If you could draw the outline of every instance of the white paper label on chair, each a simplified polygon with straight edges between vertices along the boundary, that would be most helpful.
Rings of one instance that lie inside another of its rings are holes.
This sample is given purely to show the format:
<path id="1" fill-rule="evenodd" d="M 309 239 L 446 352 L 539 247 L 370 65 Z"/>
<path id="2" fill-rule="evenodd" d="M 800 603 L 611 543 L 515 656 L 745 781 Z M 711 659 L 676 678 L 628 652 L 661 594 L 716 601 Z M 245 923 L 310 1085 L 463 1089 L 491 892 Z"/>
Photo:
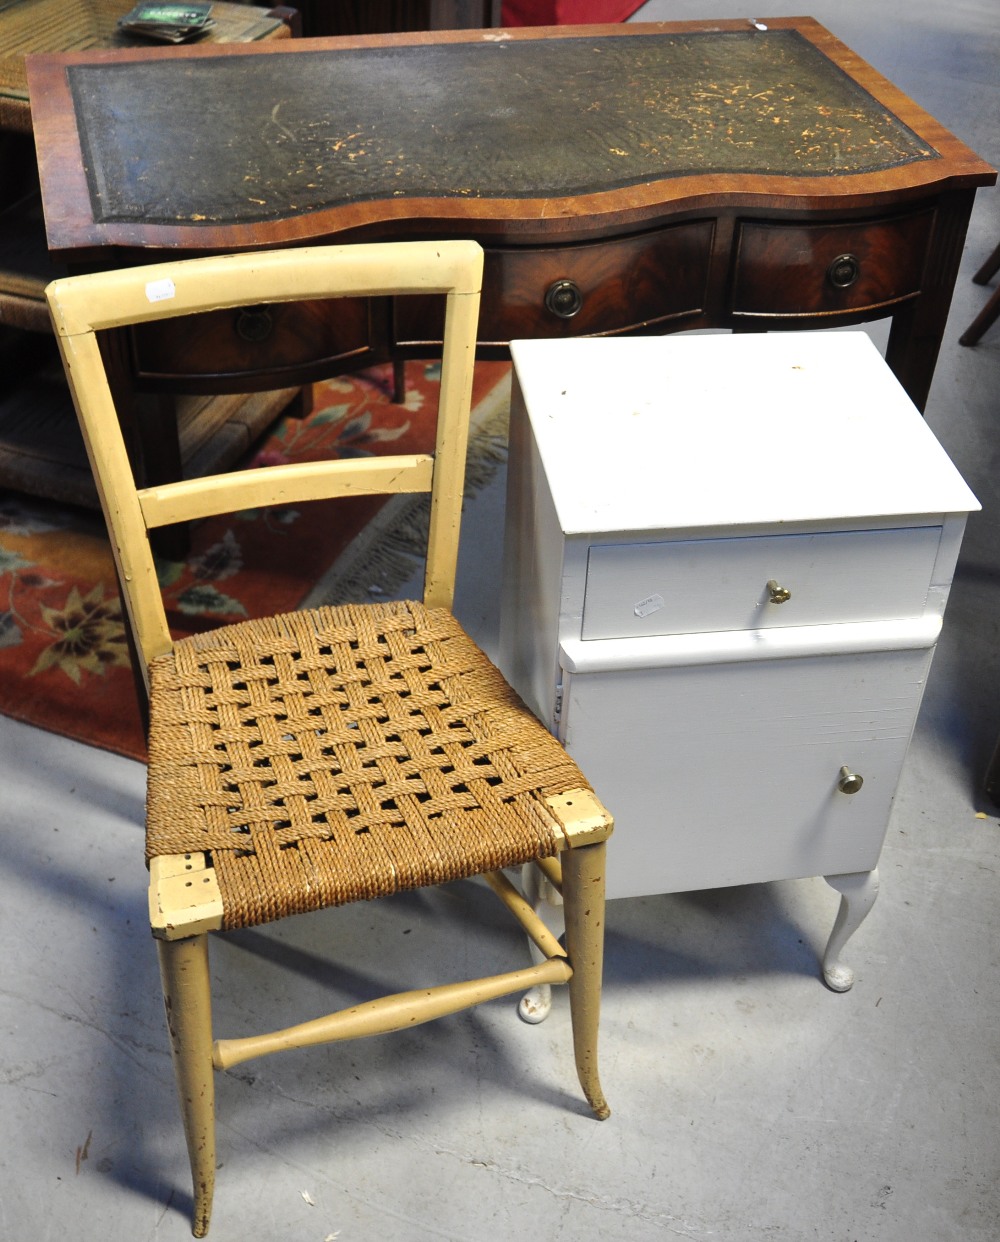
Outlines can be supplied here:
<path id="1" fill-rule="evenodd" d="M 174 282 L 168 278 L 147 282 L 145 289 L 147 300 L 151 303 L 172 299 L 176 292 Z"/>
<path id="2" fill-rule="evenodd" d="M 640 618 L 643 618 L 657 612 L 665 606 L 665 602 L 663 598 L 660 594 L 653 594 L 638 602 L 634 607 L 634 615 Z"/>

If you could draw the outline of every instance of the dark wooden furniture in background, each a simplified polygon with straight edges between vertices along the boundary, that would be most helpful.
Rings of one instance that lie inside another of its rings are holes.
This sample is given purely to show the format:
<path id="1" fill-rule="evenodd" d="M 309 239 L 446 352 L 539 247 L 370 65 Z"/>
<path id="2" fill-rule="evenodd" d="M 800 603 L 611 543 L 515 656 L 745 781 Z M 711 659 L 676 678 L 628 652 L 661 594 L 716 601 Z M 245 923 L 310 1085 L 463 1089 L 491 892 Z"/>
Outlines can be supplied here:
<path id="1" fill-rule="evenodd" d="M 475 29 L 500 25 L 500 0 L 304 0 L 296 6 L 302 13 L 304 36 L 352 35 L 426 30 Z"/>
<path id="2" fill-rule="evenodd" d="M 49 315 L 44 298 L 45 284 L 63 271 L 48 255 L 39 193 L 25 60 L 28 54 L 96 48 L 148 48 L 150 41 L 117 31 L 117 19 L 131 8 L 130 0 L 10 0 L 0 6 L 0 485 L 66 502 L 97 506 L 96 492 L 50 333 Z M 171 419 L 171 472 L 186 463 L 194 472 L 237 459 L 288 402 L 289 396 L 263 394 L 250 397 L 187 401 Z M 290 8 L 214 3 L 214 27 L 204 41 L 213 44 L 286 38 L 296 25 L 298 15 Z"/>
<path id="3" fill-rule="evenodd" d="M 1000 316 L 1000 287 L 993 293 L 984 307 L 961 337 L 959 343 L 965 346 L 976 345 L 985 332 Z M 1000 270 L 1000 246 L 999 244 L 972 278 L 975 283 L 985 286 Z"/>
<path id="4" fill-rule="evenodd" d="M 28 62 L 48 240 L 53 255 L 76 268 L 144 262 L 166 254 L 234 251 L 315 241 L 470 236 L 488 250 L 479 343 L 483 355 L 503 355 L 511 338 L 723 327 L 741 331 L 845 325 L 892 317 L 887 360 L 919 408 L 926 402 L 976 188 L 996 181 L 994 170 L 812 19 L 778 19 L 765 22 L 674 23 L 427 33 L 286 42 L 282 45 L 37 57 Z M 242 390 L 296 383 L 381 360 L 434 355 L 441 338 L 432 311 L 376 299 L 295 311 L 263 307 L 251 317 L 206 316 L 195 326 L 135 335 L 128 354 L 138 384 L 162 391 Z"/>
<path id="5" fill-rule="evenodd" d="M 986 304 L 960 338 L 959 343 L 964 346 L 972 346 L 977 344 L 983 335 L 1000 317 L 1000 286 L 993 292 Z M 996 804 L 1000 805 L 1000 738 L 998 740 L 985 775 L 984 786 L 987 796 Z M 973 276 L 974 283 L 985 285 L 1000 271 L 1000 243 Z"/>

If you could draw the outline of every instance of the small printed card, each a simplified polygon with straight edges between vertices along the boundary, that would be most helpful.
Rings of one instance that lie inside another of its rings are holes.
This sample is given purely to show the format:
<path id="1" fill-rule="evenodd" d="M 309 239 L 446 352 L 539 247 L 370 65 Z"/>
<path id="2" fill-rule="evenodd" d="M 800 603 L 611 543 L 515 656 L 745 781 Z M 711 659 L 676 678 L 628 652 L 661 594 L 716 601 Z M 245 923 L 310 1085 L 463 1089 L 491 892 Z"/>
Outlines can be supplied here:
<path id="1" fill-rule="evenodd" d="M 194 0 L 190 3 L 173 4 L 165 3 L 139 3 L 117 22 L 119 29 L 131 33 L 144 35 L 167 42 L 178 43 L 199 36 L 213 27 L 215 23 L 211 18 L 211 3 L 203 3 Z"/>

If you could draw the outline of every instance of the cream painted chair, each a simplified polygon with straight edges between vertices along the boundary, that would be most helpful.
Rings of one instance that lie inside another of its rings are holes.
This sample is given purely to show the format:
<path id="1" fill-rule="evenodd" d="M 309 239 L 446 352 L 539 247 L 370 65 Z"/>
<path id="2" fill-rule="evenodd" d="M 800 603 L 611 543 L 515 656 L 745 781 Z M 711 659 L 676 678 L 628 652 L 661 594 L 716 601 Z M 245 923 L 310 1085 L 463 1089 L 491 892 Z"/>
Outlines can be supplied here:
<path id="1" fill-rule="evenodd" d="M 542 983 L 568 983 L 576 1061 L 582 1088 L 597 1118 L 609 1115 L 596 1070 L 603 942 L 604 848 L 612 823 L 573 763 L 461 629 L 451 613 L 483 256 L 478 244 L 455 241 L 313 248 L 195 260 L 58 280 L 46 294 L 100 494 L 150 702 L 147 846 L 151 926 L 159 952 L 168 1024 L 194 1183 L 193 1233 L 203 1237 L 209 1225 L 215 1168 L 213 1071 L 280 1050 L 397 1030 Z M 278 466 L 135 490 L 96 336 L 96 332 L 211 309 L 286 300 L 413 293 L 446 295 L 448 311 L 435 453 Z M 541 963 L 500 975 L 389 996 L 271 1033 L 212 1041 L 207 933 L 265 923 L 289 915 L 482 874 L 545 955 Z M 238 624 L 174 642 L 168 630 L 148 541 L 149 529 L 239 509 L 349 495 L 429 491 L 432 498 L 424 601 L 324 608 Z M 503 872 L 535 860 L 564 893 L 567 930 L 564 950 Z"/>

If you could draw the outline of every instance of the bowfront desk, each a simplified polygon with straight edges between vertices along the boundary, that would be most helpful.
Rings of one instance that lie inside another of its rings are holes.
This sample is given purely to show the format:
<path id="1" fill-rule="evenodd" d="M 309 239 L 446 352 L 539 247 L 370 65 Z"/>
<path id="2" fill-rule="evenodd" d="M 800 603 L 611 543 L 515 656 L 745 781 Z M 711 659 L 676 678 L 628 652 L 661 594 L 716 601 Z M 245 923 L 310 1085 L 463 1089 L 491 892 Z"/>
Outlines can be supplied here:
<path id="1" fill-rule="evenodd" d="M 748 331 L 845 325 L 891 316 L 887 361 L 918 409 L 926 402 L 976 188 L 995 182 L 995 171 L 811 18 L 446 32 L 286 41 L 280 44 L 33 57 L 28 72 L 50 252 L 75 267 L 134 263 L 159 257 L 344 240 L 472 236 L 487 249 L 479 347 L 484 356 L 504 355 L 511 339 L 664 332 L 711 327 Z M 432 302 L 381 300 L 293 308 L 261 307 L 135 334 L 127 357 L 137 383 L 164 391 L 232 391 L 283 386 L 385 360 L 433 355 L 440 345 L 440 309 Z"/>

